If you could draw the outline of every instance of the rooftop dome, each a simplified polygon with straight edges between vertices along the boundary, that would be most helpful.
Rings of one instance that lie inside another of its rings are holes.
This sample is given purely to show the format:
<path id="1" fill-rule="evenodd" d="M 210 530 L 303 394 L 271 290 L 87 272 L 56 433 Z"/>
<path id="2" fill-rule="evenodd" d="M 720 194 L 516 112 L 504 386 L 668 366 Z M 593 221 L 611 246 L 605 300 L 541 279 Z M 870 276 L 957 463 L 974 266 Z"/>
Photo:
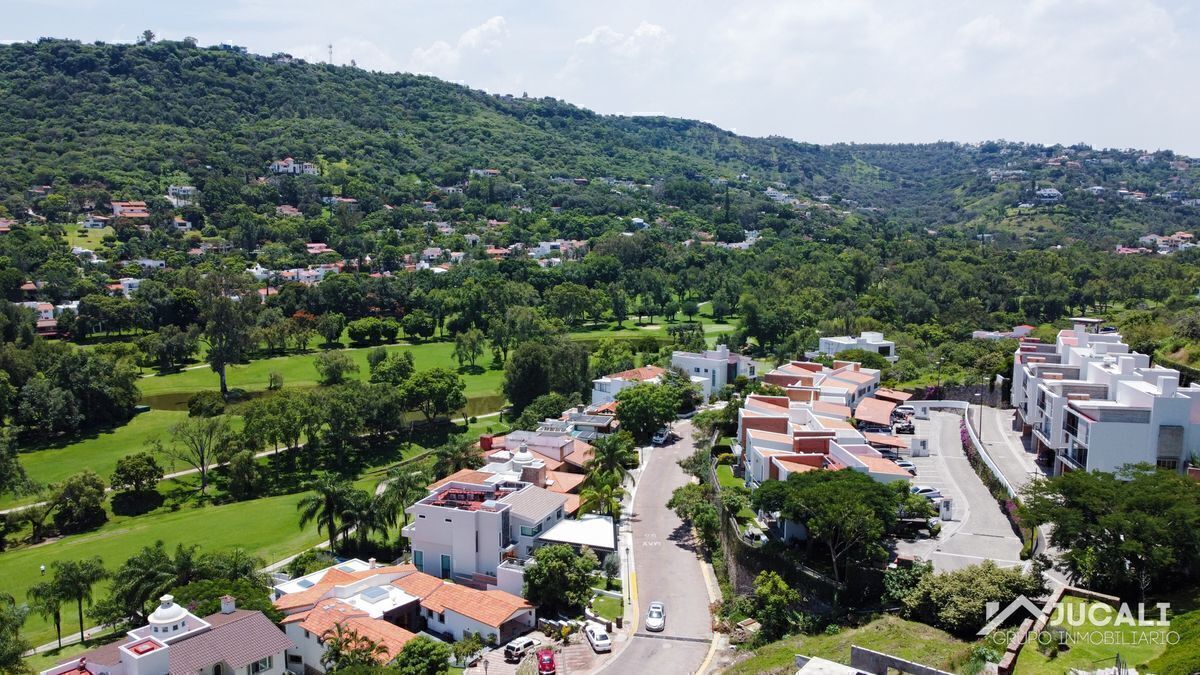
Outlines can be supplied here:
<path id="1" fill-rule="evenodd" d="M 517 452 L 513 457 L 513 462 L 518 465 L 523 466 L 530 464 L 534 461 L 533 455 L 529 450 L 526 444 L 522 443 L 519 447 Z"/>
<path id="2" fill-rule="evenodd" d="M 171 624 L 179 621 L 185 617 L 188 613 L 186 609 L 175 603 L 172 595 L 168 594 L 160 598 L 161 604 L 148 618 L 148 622 L 152 625 L 160 625 Z"/>

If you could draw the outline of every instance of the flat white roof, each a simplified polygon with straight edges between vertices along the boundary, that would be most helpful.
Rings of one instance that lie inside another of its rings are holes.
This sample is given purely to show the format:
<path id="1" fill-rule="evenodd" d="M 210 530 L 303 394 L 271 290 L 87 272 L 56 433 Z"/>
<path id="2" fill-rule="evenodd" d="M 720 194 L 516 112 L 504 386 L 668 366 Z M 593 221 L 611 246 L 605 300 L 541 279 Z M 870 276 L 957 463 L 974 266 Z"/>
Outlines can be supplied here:
<path id="1" fill-rule="evenodd" d="M 539 540 L 551 543 L 564 543 L 576 546 L 587 546 L 595 550 L 612 551 L 616 550 L 615 534 L 612 519 L 608 516 L 593 514 L 587 514 L 576 520 L 564 520 L 559 522 L 539 536 Z"/>
<path id="2" fill-rule="evenodd" d="M 369 563 L 360 559 L 353 558 L 306 575 L 275 585 L 274 589 L 282 594 L 289 594 L 305 590 L 320 582 L 327 572 L 331 569 L 338 569 L 342 571 L 352 573 L 366 570 L 371 568 Z"/>

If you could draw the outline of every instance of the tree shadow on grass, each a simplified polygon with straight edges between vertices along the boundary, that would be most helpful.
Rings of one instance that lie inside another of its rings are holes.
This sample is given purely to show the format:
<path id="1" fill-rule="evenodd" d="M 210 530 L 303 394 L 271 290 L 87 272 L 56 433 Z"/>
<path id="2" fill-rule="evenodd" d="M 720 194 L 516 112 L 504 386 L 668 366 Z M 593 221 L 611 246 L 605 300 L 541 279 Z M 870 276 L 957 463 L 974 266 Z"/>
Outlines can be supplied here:
<path id="1" fill-rule="evenodd" d="M 111 507 L 114 514 L 124 516 L 135 516 L 147 513 L 161 507 L 165 501 L 165 496 L 154 490 L 145 490 L 143 491 L 130 491 L 114 493 L 111 500 Z"/>

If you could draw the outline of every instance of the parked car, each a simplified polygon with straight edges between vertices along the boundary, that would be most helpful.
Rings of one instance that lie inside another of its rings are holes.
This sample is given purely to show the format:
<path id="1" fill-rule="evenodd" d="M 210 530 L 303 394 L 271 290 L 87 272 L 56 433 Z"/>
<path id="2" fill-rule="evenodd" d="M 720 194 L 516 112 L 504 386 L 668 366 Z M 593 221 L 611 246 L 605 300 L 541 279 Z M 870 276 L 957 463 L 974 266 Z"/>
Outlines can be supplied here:
<path id="1" fill-rule="evenodd" d="M 895 425 L 894 432 L 897 434 L 915 434 L 915 425 L 911 422 L 906 421 Z"/>
<path id="2" fill-rule="evenodd" d="M 532 650 L 539 646 L 540 642 L 536 639 L 528 635 L 513 639 L 504 647 L 504 657 L 506 661 L 513 662 L 518 662 L 522 659 Z"/>
<path id="3" fill-rule="evenodd" d="M 584 632 L 588 642 L 595 652 L 599 653 L 604 652 L 610 652 L 612 647 L 611 638 L 603 627 L 590 623 L 585 627 Z"/>
<path id="4" fill-rule="evenodd" d="M 645 623 L 646 630 L 654 632 L 660 632 L 664 630 L 665 626 L 665 605 L 659 601 L 649 603 Z"/>
<path id="5" fill-rule="evenodd" d="M 538 651 L 537 657 L 538 675 L 556 675 L 556 664 L 553 650 L 548 648 Z"/>
<path id="6" fill-rule="evenodd" d="M 910 461 L 906 460 L 894 460 L 894 463 L 901 468 L 907 470 L 910 474 L 915 475 L 917 473 L 915 464 Z"/>
<path id="7" fill-rule="evenodd" d="M 910 415 L 915 414 L 915 408 L 911 405 L 906 404 L 898 406 L 894 409 L 894 412 L 898 412 L 906 415 Z"/>
<path id="8" fill-rule="evenodd" d="M 664 428 L 655 433 L 651 440 L 653 444 L 657 446 L 667 443 L 671 437 L 670 429 Z"/>
<path id="9" fill-rule="evenodd" d="M 901 459 L 901 457 L 897 450 L 890 448 L 881 448 L 878 450 L 882 457 L 894 461 Z"/>
<path id="10" fill-rule="evenodd" d="M 910 490 L 913 494 L 917 494 L 931 500 L 941 499 L 942 495 L 939 489 L 928 486 L 913 486 Z"/>

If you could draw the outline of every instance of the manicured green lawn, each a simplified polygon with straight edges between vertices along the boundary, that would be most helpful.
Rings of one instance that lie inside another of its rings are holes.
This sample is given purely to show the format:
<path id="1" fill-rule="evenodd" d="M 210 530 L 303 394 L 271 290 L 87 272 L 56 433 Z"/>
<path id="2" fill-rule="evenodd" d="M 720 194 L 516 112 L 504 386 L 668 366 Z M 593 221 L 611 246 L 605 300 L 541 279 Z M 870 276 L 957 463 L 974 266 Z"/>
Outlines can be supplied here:
<path id="1" fill-rule="evenodd" d="M 803 635 L 791 637 L 756 649 L 752 657 L 736 664 L 724 672 L 728 675 L 782 674 L 795 672 L 794 657 L 798 654 L 816 656 L 845 664 L 849 664 L 851 644 L 879 651 L 951 672 L 958 672 L 969 659 L 974 644 L 962 641 L 944 632 L 926 625 L 887 615 L 857 628 L 843 630 L 833 635 Z"/>
<path id="2" fill-rule="evenodd" d="M 602 618 L 613 620 L 623 615 L 623 604 L 621 599 L 603 595 L 596 595 L 593 601 L 592 611 Z"/>
<path id="3" fill-rule="evenodd" d="M 1113 666 L 1115 657 L 1119 654 L 1127 666 L 1146 672 L 1146 664 L 1161 654 L 1166 648 L 1165 639 L 1170 627 L 1115 625 L 1116 612 L 1100 614 L 1100 617 L 1109 617 L 1108 623 L 1102 619 L 1098 626 L 1090 621 L 1088 610 L 1094 603 L 1078 597 L 1067 597 L 1062 600 L 1063 610 L 1057 610 L 1048 630 L 1057 627 L 1066 631 L 1069 636 L 1068 648 L 1062 649 L 1052 658 L 1038 649 L 1038 645 L 1028 644 L 1022 650 L 1016 663 L 1016 673 L 1054 674 L 1065 673 L 1072 669 L 1091 670 Z M 1156 610 L 1150 609 L 1147 619 L 1157 619 Z M 1074 621 L 1067 624 L 1068 617 Z"/>
<path id="4" fill-rule="evenodd" d="M 49 569 L 54 561 L 100 556 L 109 569 L 115 569 L 140 548 L 161 539 L 170 550 L 178 544 L 199 544 L 205 552 L 240 547 L 269 562 L 294 554 L 324 540 L 313 523 L 303 529 L 299 528 L 296 505 L 304 493 L 174 511 L 164 510 L 136 517 L 113 517 L 98 530 L 23 549 L 0 553 L 0 577 L 4 591 L 22 601 L 29 586 L 40 580 L 39 566 L 44 564 Z M 36 614 L 27 618 L 24 636 L 36 646 L 54 639 L 53 626 Z M 73 607 L 64 615 L 64 635 L 78 628 Z M 98 600 L 107 593 L 106 587 L 97 586 L 93 594 Z"/>
<path id="5" fill-rule="evenodd" d="M 158 437 L 167 435 L 169 427 L 187 417 L 187 412 L 152 410 L 134 417 L 128 424 L 61 446 L 23 452 L 18 457 L 30 479 L 40 484 L 56 482 L 85 469 L 91 469 L 107 481 L 119 459 L 123 456 L 143 450 L 146 442 Z M 6 494 L 0 501 L 0 507 L 7 507 L 36 501 L 37 497 L 25 496 L 16 498 Z"/>
<path id="6" fill-rule="evenodd" d="M 722 489 L 736 487 L 745 487 L 744 481 L 736 477 L 733 473 L 732 467 L 728 465 L 719 465 L 716 470 L 718 481 Z M 755 520 L 756 516 L 752 510 L 747 507 L 740 510 L 737 516 L 739 523 L 749 522 Z"/>
<path id="7" fill-rule="evenodd" d="M 96 251 L 102 246 L 103 237 L 107 234 L 111 234 L 115 231 L 110 227 L 106 227 L 101 229 L 87 229 L 78 224 L 69 224 L 63 226 L 65 236 L 68 246 L 73 247 L 81 247 Z"/>
<path id="8" fill-rule="evenodd" d="M 255 391 L 266 390 L 271 372 L 281 373 L 285 387 L 312 387 L 318 385 L 318 376 L 314 363 L 318 350 L 302 355 L 290 355 L 258 360 L 242 365 L 231 366 L 227 372 L 228 387 Z M 165 375 L 158 375 L 142 378 L 139 383 L 144 399 L 152 407 L 173 407 L 198 391 L 219 389 L 219 378 L 207 366 Z M 453 342 L 430 342 L 416 345 L 385 345 L 388 350 L 407 350 L 413 353 L 418 371 L 439 367 L 459 371 L 459 366 L 453 355 Z M 484 356 L 478 363 L 479 372 L 461 371 L 468 398 L 499 395 L 503 370 L 490 368 L 491 356 Z M 353 348 L 344 351 L 360 367 L 356 377 L 365 381 L 369 376 L 367 355 L 370 348 Z"/>

